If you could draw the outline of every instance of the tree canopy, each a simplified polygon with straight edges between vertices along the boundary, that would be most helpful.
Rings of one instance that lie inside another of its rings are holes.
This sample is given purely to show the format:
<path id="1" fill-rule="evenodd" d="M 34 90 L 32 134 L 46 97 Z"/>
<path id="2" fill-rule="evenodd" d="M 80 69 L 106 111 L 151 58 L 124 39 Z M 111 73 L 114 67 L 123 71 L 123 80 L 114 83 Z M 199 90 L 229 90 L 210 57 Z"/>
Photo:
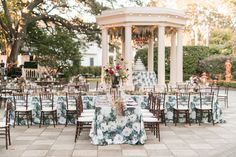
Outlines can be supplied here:
<path id="1" fill-rule="evenodd" d="M 17 60 L 17 56 L 27 34 L 27 27 L 32 23 L 36 23 L 38 27 L 52 28 L 53 29 L 57 26 L 61 26 L 66 28 L 71 31 L 75 31 L 79 34 L 84 36 L 82 37 L 87 40 L 94 40 L 98 39 L 99 30 L 94 22 L 85 22 L 82 17 L 83 14 L 99 14 L 103 10 L 108 8 L 103 6 L 103 5 L 94 0 L 71 0 L 73 1 L 60 0 L 1 0 L 0 4 L 0 20 L 1 36 L 3 52 L 7 54 L 9 58 L 9 62 L 14 62 Z"/>

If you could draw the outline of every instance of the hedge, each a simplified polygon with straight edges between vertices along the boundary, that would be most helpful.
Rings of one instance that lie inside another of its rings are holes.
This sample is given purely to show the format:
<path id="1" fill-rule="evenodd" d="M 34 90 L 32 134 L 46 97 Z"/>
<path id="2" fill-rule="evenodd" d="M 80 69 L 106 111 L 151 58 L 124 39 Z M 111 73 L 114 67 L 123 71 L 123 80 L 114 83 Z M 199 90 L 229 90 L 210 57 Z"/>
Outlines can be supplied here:
<path id="1" fill-rule="evenodd" d="M 221 79 L 225 80 L 225 61 L 230 58 L 232 66 L 231 70 L 232 74 L 232 79 L 236 79 L 236 74 L 235 70 L 236 64 L 236 57 L 231 56 L 219 55 L 213 55 L 215 56 L 211 56 L 201 61 L 200 62 L 199 67 L 200 71 L 204 71 L 208 73 L 209 76 L 217 76 L 221 81 Z"/>
<path id="2" fill-rule="evenodd" d="M 183 66 L 184 80 L 188 80 L 191 75 L 196 74 L 201 74 L 201 72 L 199 68 L 198 68 L 200 61 L 212 55 L 220 54 L 219 50 L 218 50 L 204 46 L 184 46 L 183 49 Z M 165 50 L 165 64 L 166 76 L 166 80 L 169 80 L 170 66 L 170 58 L 169 60 L 170 52 L 170 47 L 166 47 Z M 145 49 L 138 50 L 135 56 L 135 62 L 140 56 L 140 58 L 146 67 L 147 67 L 147 54 L 148 50 L 147 48 L 143 48 Z M 157 58 L 158 51 L 158 47 L 155 47 L 154 50 L 154 70 L 157 74 L 157 64 L 158 56 Z"/>
<path id="3" fill-rule="evenodd" d="M 222 86 L 231 87 L 232 88 L 236 88 L 236 82 L 218 82 L 217 85 Z"/>
<path id="4" fill-rule="evenodd" d="M 81 66 L 80 69 L 80 74 L 84 76 L 95 77 L 101 76 L 101 67 L 99 66 Z"/>

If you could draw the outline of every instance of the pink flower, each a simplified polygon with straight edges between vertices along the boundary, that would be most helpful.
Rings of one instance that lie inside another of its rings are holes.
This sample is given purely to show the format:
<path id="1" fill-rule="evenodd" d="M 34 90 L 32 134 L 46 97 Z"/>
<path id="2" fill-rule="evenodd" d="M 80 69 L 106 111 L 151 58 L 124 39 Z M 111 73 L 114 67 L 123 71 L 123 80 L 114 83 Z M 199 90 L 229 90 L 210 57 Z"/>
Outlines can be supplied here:
<path id="1" fill-rule="evenodd" d="M 110 68 L 109 71 L 108 71 L 110 75 L 113 75 L 114 74 L 114 70 Z"/>
<path id="2" fill-rule="evenodd" d="M 116 68 L 116 70 L 121 70 L 121 66 L 119 65 L 117 65 Z"/>

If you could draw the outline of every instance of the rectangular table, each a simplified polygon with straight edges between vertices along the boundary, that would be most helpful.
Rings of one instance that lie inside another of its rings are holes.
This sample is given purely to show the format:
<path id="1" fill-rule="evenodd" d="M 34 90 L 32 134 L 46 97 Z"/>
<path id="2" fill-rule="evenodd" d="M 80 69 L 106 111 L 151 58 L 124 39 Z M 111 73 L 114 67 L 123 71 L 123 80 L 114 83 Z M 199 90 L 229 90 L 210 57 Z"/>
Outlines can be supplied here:
<path id="1" fill-rule="evenodd" d="M 54 100 L 56 107 L 57 105 L 57 110 L 58 124 L 65 124 L 66 111 L 65 96 L 55 96 Z M 40 114 L 40 110 L 39 97 L 37 96 L 30 96 L 29 99 L 29 107 L 33 109 L 33 121 L 34 125 L 39 123 Z M 176 104 L 175 103 L 175 95 L 167 94 L 166 97 L 165 109 L 166 119 L 167 122 L 172 122 L 173 120 L 173 108 Z M 214 118 L 215 123 L 222 123 L 226 121 L 223 118 L 222 110 L 220 105 L 216 96 L 215 97 L 213 101 L 214 103 L 214 108 L 213 112 Z M 96 98 L 97 96 L 86 95 L 82 97 L 83 99 L 83 104 L 85 109 L 95 109 L 95 104 Z M 200 104 L 200 100 L 199 95 L 191 95 L 190 103 L 191 111 L 191 116 L 190 114 L 191 121 L 195 121 L 195 114 L 196 114 L 195 110 L 195 106 Z M 130 95 L 138 104 L 141 108 L 145 108 L 147 107 L 148 97 L 145 95 Z M 26 125 L 26 119 L 20 118 L 19 121 L 20 125 Z M 73 117 L 69 117 L 69 123 L 74 123 L 74 119 Z M 207 122 L 207 115 L 204 115 L 204 117 L 203 121 Z M 180 118 L 180 122 L 185 120 L 184 116 L 183 118 Z M 46 124 L 53 123 L 48 120 L 47 122 L 46 120 Z M 13 114 L 11 122 L 13 122 L 14 118 L 13 119 L 14 114 Z"/>
<path id="2" fill-rule="evenodd" d="M 94 120 L 92 123 L 92 128 L 90 131 L 90 136 L 93 144 L 99 145 L 116 144 L 144 144 L 144 143 L 147 138 L 145 130 L 143 121 L 142 120 L 141 108 L 140 106 L 132 107 L 126 107 L 124 110 L 124 115 L 122 116 L 118 116 L 115 108 L 111 106 L 107 106 L 109 107 L 96 107 L 95 110 L 95 115 Z"/>

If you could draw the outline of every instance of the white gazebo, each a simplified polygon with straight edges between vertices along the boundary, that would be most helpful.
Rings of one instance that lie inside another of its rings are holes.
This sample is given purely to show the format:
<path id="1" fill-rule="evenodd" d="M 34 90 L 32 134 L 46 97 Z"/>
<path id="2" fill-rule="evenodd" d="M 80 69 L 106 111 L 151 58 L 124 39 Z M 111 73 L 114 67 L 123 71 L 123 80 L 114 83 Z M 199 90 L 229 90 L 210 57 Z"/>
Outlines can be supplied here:
<path id="1" fill-rule="evenodd" d="M 102 14 L 96 17 L 97 23 L 101 26 L 102 32 L 102 67 L 108 64 L 109 56 L 108 58 L 109 46 L 109 39 L 111 36 L 110 32 L 116 28 L 122 30 L 115 33 L 116 35 L 117 33 L 122 44 L 122 55 L 127 62 L 127 65 L 129 69 L 129 77 L 126 86 L 128 87 L 132 87 L 132 72 L 133 50 L 132 46 L 133 34 L 135 33 L 137 34 L 148 30 L 148 69 L 149 72 L 152 72 L 154 66 L 158 66 L 158 85 L 165 85 L 165 34 L 171 35 L 170 74 L 170 83 L 174 84 L 174 83 L 183 81 L 183 30 L 185 26 L 186 22 L 186 18 L 184 12 L 177 10 L 164 8 L 150 7 L 134 7 L 130 8 L 124 8 L 112 10 L 104 11 L 103 10 Z M 158 45 L 158 65 L 154 65 L 154 56 L 153 52 L 154 44 L 155 39 L 157 39 Z M 102 81 L 104 75 L 102 71 Z"/>

